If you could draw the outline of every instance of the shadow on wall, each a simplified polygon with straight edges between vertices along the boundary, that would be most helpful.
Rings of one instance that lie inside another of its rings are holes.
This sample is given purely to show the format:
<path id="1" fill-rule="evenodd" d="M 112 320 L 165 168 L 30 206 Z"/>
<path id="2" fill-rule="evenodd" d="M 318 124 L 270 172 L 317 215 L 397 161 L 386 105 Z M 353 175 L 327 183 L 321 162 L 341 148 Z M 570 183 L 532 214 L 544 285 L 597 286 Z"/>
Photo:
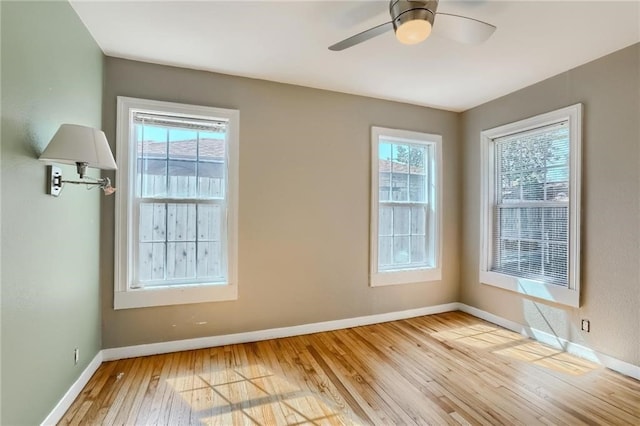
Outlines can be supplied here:
<path id="1" fill-rule="evenodd" d="M 21 121 L 3 117 L 2 122 L 3 134 L 12 134 L 18 136 L 18 142 L 12 150 L 12 154 L 19 158 L 24 157 L 37 160 L 47 144 L 51 136 L 55 130 L 51 125 L 45 126 L 30 122 L 24 123 Z"/>

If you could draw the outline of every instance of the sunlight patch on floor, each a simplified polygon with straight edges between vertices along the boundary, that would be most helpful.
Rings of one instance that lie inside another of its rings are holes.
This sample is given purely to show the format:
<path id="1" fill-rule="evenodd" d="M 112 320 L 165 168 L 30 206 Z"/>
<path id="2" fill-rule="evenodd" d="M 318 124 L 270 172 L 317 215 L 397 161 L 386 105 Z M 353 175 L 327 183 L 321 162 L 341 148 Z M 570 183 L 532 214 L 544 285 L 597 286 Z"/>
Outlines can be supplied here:
<path id="1" fill-rule="evenodd" d="M 531 341 L 527 343 L 507 348 L 494 351 L 493 353 L 521 361 L 527 362 L 560 372 L 573 375 L 581 375 L 599 368 L 597 364 L 591 362 L 577 357 L 557 349 L 542 344 L 538 342 Z"/>
<path id="2" fill-rule="evenodd" d="M 516 360 L 533 364 L 552 370 L 572 375 L 581 375 L 599 368 L 597 364 L 577 357 L 562 351 L 531 340 L 517 333 L 489 325 L 479 324 L 474 326 L 460 327 L 431 334 L 431 336 L 441 341 L 458 343 L 475 348 L 492 350 L 492 353 Z"/>
<path id="3" fill-rule="evenodd" d="M 260 425 L 283 424 L 291 425 L 302 424 L 329 424 L 334 425 L 363 424 L 353 420 L 354 414 L 308 390 L 304 390 L 282 377 L 275 374 L 261 365 L 252 365 L 247 367 L 225 369 L 197 375 L 195 379 L 191 375 L 166 380 L 171 386 L 192 409 L 202 425 L 223 425 L 236 424 Z"/>
<path id="4" fill-rule="evenodd" d="M 500 328 L 480 324 L 466 327 L 461 327 L 431 334 L 432 337 L 442 341 L 453 341 L 477 348 L 486 349 L 512 342 L 524 340 L 527 338 L 519 334 Z"/>

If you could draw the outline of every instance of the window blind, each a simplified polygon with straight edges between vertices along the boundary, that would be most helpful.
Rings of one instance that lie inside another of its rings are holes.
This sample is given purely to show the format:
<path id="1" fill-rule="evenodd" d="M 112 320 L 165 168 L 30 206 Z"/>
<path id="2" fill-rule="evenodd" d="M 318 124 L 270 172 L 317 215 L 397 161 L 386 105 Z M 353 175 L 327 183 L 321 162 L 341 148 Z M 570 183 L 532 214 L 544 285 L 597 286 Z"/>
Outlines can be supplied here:
<path id="1" fill-rule="evenodd" d="M 137 124 L 150 125 L 161 127 L 178 128 L 192 130 L 219 132 L 224 132 L 227 128 L 227 121 L 221 120 L 204 119 L 193 117 L 185 117 L 137 111 L 138 112 L 133 112 L 133 122 Z"/>
<path id="2" fill-rule="evenodd" d="M 570 144 L 567 121 L 493 139 L 495 149 L 495 179 L 494 232 L 492 264 L 491 270 L 514 276 L 538 280 L 567 287 L 569 280 L 568 272 L 570 162 L 569 150 Z"/>

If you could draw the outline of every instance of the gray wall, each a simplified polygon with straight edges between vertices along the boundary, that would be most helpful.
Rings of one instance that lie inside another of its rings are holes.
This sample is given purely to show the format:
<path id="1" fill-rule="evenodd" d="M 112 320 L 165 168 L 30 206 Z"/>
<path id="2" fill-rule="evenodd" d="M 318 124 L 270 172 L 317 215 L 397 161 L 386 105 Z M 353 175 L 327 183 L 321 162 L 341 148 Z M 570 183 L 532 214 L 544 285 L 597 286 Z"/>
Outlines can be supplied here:
<path id="1" fill-rule="evenodd" d="M 635 365 L 640 365 L 640 215 L 640 43 L 632 46 L 466 112 L 462 114 L 463 194 L 461 293 L 462 302 L 516 322 L 530 326 L 587 346 Z M 576 309 L 538 302 L 514 293 L 479 283 L 479 275 L 480 131 L 579 102 L 584 104 L 582 207 L 582 306 Z M 591 319 L 591 332 L 587 334 L 580 331 L 580 318 Z"/>
<path id="2" fill-rule="evenodd" d="M 106 58 L 103 126 L 110 141 L 115 141 L 116 95 L 240 109 L 239 284 L 238 301 L 113 311 L 113 199 L 104 204 L 102 282 L 103 344 L 105 348 L 257 330 L 403 310 L 458 301 L 459 265 L 459 179 L 458 114 L 397 103 L 288 85 L 112 58 Z M 444 264 L 442 281 L 375 288 L 368 287 L 370 168 L 370 129 L 372 125 L 443 134 L 444 174 Z"/>
<path id="3" fill-rule="evenodd" d="M 2 414 L 0 425 L 37 424 L 44 419 L 100 349 L 99 268 L 99 236 L 100 196 L 97 191 L 88 192 L 84 187 L 66 186 L 58 199 L 45 194 L 45 164 L 36 160 L 61 123 L 67 122 L 101 127 L 103 55 L 67 2 L 13 2 L 1 1 L 2 101 L 1 156 L 2 295 L 1 310 Z M 74 365 L 73 348 L 80 348 L 80 364 Z M 75 172 L 73 167 L 64 167 L 70 178 Z"/>

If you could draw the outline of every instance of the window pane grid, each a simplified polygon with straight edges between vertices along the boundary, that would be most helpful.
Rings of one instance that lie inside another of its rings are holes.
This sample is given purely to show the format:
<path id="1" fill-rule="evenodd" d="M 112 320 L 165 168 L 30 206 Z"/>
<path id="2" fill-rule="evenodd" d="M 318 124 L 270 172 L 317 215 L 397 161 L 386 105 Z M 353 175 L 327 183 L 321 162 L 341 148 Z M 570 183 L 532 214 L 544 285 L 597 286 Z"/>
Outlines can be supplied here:
<path id="1" fill-rule="evenodd" d="M 378 269 L 382 271 L 399 270 L 431 266 L 426 230 L 428 199 L 427 194 L 428 188 L 427 162 L 430 158 L 430 147 L 425 144 L 397 143 L 380 140 L 378 146 L 379 192 Z"/>
<path id="2" fill-rule="evenodd" d="M 427 147 L 421 145 L 386 143 L 381 143 L 379 154 L 379 198 L 381 202 L 387 201 L 404 202 L 425 202 L 427 176 L 425 164 L 425 158 L 428 154 Z"/>
<path id="3" fill-rule="evenodd" d="M 569 133 L 566 125 L 558 125 L 495 139 L 496 185 L 496 203 L 494 209 L 494 228 L 492 270 L 510 275 L 538 280 L 562 286 L 568 286 L 569 202 Z"/>
<path id="4" fill-rule="evenodd" d="M 223 229 L 222 206 L 202 203 L 177 204 L 171 203 L 141 203 L 139 222 L 139 282 L 145 285 L 186 284 L 209 281 L 216 281 L 224 279 L 222 264 L 222 239 Z"/>
<path id="5" fill-rule="evenodd" d="M 226 134 L 177 129 L 159 128 L 140 124 L 135 126 L 138 147 L 136 196 L 146 198 L 208 198 L 221 199 L 225 198 L 226 164 Z"/>
<path id="6" fill-rule="evenodd" d="M 440 255 L 440 186 L 441 136 L 404 130 L 375 127 L 371 129 L 371 143 L 372 165 L 370 248 L 370 283 L 371 287 L 441 280 Z"/>
<path id="7" fill-rule="evenodd" d="M 380 270 L 394 270 L 399 266 L 406 267 L 413 267 L 428 266 L 427 259 L 426 234 L 426 206 L 412 207 L 385 204 L 381 203 L 379 213 L 380 222 L 379 229 L 379 264 Z"/>
<path id="8" fill-rule="evenodd" d="M 226 255 L 225 251 L 226 215 L 225 189 L 226 183 L 226 125 L 221 122 L 210 123 L 183 117 L 175 117 L 156 115 L 152 121 L 144 114 L 138 113 L 133 120 L 137 146 L 136 177 L 136 200 L 138 220 L 137 269 L 135 273 L 135 285 L 144 286 L 186 285 L 208 282 L 224 282 L 226 278 Z"/>

